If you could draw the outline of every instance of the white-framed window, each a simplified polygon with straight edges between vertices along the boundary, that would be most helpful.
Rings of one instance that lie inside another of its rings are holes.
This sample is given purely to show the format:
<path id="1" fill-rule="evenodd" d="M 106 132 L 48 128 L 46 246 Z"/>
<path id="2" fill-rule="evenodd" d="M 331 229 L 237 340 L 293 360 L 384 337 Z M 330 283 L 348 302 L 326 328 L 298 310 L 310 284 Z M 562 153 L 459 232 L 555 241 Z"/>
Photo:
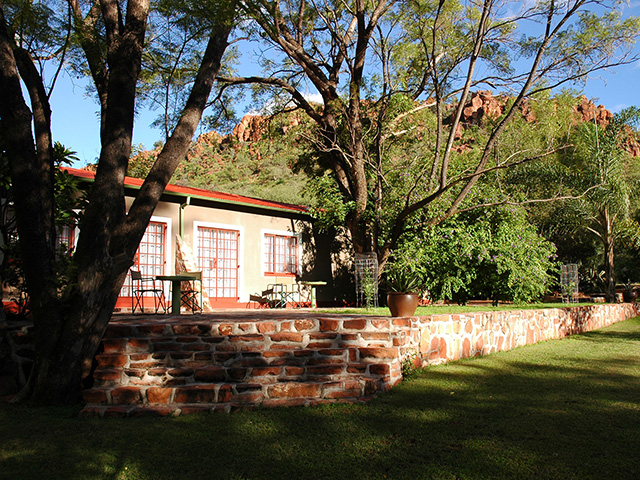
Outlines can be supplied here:
<path id="1" fill-rule="evenodd" d="M 301 247 L 301 243 L 299 234 L 283 231 L 274 231 L 266 230 L 262 232 L 263 244 L 262 250 L 263 252 L 263 275 L 290 276 L 294 276 L 299 274 L 300 269 Z"/>
<path id="2" fill-rule="evenodd" d="M 56 243 L 57 251 L 60 252 L 64 251 L 67 255 L 71 256 L 75 249 L 77 234 L 76 229 L 78 228 L 74 225 L 61 225 L 56 227 Z"/>
<path id="3" fill-rule="evenodd" d="M 242 270 L 241 265 L 243 257 L 243 228 L 239 226 L 204 222 L 194 222 L 194 251 L 198 268 L 202 273 L 203 288 L 211 302 L 217 299 L 238 299 L 242 294 Z"/>
<path id="4" fill-rule="evenodd" d="M 153 216 L 146 229 L 135 256 L 132 268 L 140 271 L 143 276 L 148 276 L 152 277 L 165 274 L 169 251 L 166 239 L 171 238 L 171 219 L 167 217 L 161 217 Z M 127 297 L 132 296 L 131 290 L 132 284 L 130 272 L 128 272 L 119 296 Z"/>

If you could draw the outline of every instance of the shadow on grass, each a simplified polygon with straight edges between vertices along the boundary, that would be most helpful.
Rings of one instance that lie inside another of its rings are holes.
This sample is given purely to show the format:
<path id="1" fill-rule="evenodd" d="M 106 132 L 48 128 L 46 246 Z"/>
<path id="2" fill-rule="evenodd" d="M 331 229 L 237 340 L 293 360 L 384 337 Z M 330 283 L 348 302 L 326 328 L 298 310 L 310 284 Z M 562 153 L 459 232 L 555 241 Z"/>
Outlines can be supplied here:
<path id="1" fill-rule="evenodd" d="M 633 341 L 637 342 L 640 341 L 640 332 L 619 332 L 597 331 L 592 331 L 582 334 L 587 338 L 595 340 L 601 340 L 602 338 L 618 340 L 629 341 Z"/>
<path id="2" fill-rule="evenodd" d="M 0 478 L 200 479 L 205 478 L 243 479 L 422 479 L 524 479 L 636 479 L 640 477 L 640 359 L 640 322 L 632 319 L 600 331 L 481 358 L 425 369 L 412 379 L 368 404 L 249 411 L 230 415 L 219 414 L 157 419 L 77 419 L 75 410 L 37 409 L 9 406 L 0 407 Z"/>

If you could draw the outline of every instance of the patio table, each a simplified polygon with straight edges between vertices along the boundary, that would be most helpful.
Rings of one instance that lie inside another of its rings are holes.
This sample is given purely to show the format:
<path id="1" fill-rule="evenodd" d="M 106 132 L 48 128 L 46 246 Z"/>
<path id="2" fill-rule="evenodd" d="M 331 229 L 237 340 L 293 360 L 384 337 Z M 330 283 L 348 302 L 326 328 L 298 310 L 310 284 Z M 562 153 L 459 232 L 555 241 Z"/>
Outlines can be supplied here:
<path id="1" fill-rule="evenodd" d="M 327 282 L 323 281 L 303 281 L 299 283 L 302 285 L 310 286 L 311 288 L 311 293 L 310 300 L 311 308 L 316 308 L 317 306 L 316 293 L 316 287 L 319 286 L 323 286 L 327 285 Z"/>
<path id="2" fill-rule="evenodd" d="M 156 279 L 162 281 L 170 281 L 172 286 L 171 287 L 172 292 L 171 295 L 171 313 L 174 315 L 180 315 L 181 299 L 181 282 L 186 281 L 193 281 L 199 278 L 196 274 L 190 273 L 181 273 L 183 274 L 171 275 L 160 275 L 156 276 Z"/>

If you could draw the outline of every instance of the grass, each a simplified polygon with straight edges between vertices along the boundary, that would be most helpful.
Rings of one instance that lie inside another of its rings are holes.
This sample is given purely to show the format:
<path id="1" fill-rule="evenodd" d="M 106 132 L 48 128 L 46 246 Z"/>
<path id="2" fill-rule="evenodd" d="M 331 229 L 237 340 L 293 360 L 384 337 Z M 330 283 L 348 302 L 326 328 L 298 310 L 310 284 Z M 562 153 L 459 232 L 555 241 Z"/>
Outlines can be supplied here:
<path id="1" fill-rule="evenodd" d="M 416 311 L 416 316 L 425 316 L 439 314 L 452 314 L 474 312 L 499 311 L 539 309 L 550 308 L 557 308 L 593 305 L 593 303 L 565 304 L 556 302 L 554 303 L 538 303 L 516 304 L 502 304 L 497 306 L 493 306 L 489 303 L 482 305 L 451 305 L 453 304 L 419 306 Z M 367 315 L 376 315 L 389 316 L 389 311 L 388 307 L 372 307 L 370 308 L 340 308 L 318 309 L 319 312 L 326 313 L 354 314 Z"/>
<path id="2" fill-rule="evenodd" d="M 2 404 L 0 408 L 0 479 L 457 479 L 640 479 L 640 317 L 599 330 L 562 340 L 550 341 L 482 358 L 470 359 L 423 370 L 391 391 L 366 404 L 247 411 L 229 415 L 219 414 L 170 418 L 90 419 L 77 418 L 78 408 L 31 408 Z"/>

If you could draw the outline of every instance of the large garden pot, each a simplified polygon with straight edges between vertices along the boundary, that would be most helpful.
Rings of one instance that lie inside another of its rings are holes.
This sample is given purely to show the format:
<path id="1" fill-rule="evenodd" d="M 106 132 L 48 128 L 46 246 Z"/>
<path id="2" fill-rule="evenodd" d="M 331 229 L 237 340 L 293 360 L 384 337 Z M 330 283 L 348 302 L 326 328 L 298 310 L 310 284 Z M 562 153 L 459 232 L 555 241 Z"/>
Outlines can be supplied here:
<path id="1" fill-rule="evenodd" d="M 623 298 L 624 302 L 631 303 L 635 302 L 635 301 L 637 297 L 637 293 L 634 289 L 633 291 L 626 290 L 624 291 L 623 292 Z"/>
<path id="2" fill-rule="evenodd" d="M 393 317 L 406 317 L 413 316 L 417 308 L 419 301 L 419 293 L 411 293 L 389 292 L 387 295 L 387 304 Z"/>

